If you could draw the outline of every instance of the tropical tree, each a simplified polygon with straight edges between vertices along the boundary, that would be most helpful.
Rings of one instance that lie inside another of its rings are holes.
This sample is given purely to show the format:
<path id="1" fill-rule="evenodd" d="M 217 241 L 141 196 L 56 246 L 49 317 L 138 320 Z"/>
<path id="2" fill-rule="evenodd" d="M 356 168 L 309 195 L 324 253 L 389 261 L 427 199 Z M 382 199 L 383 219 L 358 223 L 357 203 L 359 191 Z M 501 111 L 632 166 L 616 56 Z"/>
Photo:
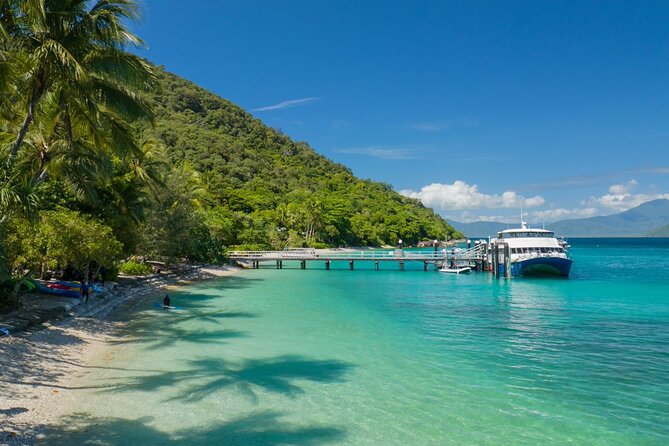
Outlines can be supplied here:
<path id="1" fill-rule="evenodd" d="M 10 147 L 10 164 L 19 153 L 40 108 L 44 103 L 57 104 L 61 136 L 69 146 L 76 144 L 75 130 L 96 147 L 111 145 L 116 151 L 130 151 L 138 149 L 127 122 L 140 118 L 151 118 L 151 113 L 137 93 L 150 85 L 153 79 L 152 71 L 148 63 L 125 50 L 128 45 L 140 46 L 143 42 L 127 28 L 127 23 L 138 18 L 138 8 L 133 0 L 7 0 L 3 0 L 3 50 L 14 55 L 16 71 L 12 91 L 22 117 L 16 124 L 16 136 Z"/>
<path id="2" fill-rule="evenodd" d="M 62 208 L 50 211 L 43 211 L 38 225 L 32 225 L 20 220 L 15 221 L 13 230 L 7 245 L 13 249 L 12 262 L 13 269 L 22 266 L 33 272 L 43 274 L 47 268 L 64 268 L 69 266 L 87 276 L 92 264 L 100 266 L 110 266 L 121 257 L 121 245 L 112 234 L 111 228 L 75 211 Z"/>

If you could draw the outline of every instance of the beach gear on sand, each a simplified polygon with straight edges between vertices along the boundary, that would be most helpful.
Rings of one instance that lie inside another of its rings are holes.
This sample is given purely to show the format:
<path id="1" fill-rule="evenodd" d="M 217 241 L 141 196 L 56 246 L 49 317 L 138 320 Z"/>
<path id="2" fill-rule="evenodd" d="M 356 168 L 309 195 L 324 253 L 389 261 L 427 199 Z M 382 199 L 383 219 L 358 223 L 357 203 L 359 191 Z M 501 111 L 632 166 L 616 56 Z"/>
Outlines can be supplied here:
<path id="1" fill-rule="evenodd" d="M 36 286 L 37 291 L 60 296 L 78 298 L 82 298 L 81 294 L 79 290 L 79 284 L 76 288 L 57 282 L 53 283 L 47 282 L 45 283 L 41 281 L 33 280 L 32 279 L 32 283 Z"/>

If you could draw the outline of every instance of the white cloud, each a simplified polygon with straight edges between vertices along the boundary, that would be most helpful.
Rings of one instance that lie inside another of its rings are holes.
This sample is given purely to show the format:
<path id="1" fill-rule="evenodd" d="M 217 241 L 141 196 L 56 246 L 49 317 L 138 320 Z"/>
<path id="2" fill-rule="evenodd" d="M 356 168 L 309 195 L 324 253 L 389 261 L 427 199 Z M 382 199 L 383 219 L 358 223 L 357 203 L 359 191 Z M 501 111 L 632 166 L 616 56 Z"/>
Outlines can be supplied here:
<path id="1" fill-rule="evenodd" d="M 321 98 L 315 97 L 305 97 L 307 98 L 294 99 L 281 102 L 273 105 L 265 106 L 257 108 L 250 110 L 253 112 L 278 110 L 296 106 L 305 105 L 311 103 L 320 99 Z"/>
<path id="2" fill-rule="evenodd" d="M 626 194 L 632 191 L 638 184 L 637 180 L 632 179 L 626 184 L 614 184 L 609 187 L 609 193 L 617 195 Z"/>
<path id="3" fill-rule="evenodd" d="M 545 201 L 544 197 L 538 196 L 525 198 L 512 191 L 506 191 L 500 194 L 487 194 L 479 192 L 477 185 L 469 185 L 460 179 L 451 184 L 434 183 L 423 187 L 420 191 L 404 190 L 399 192 L 408 197 L 420 199 L 424 205 L 442 211 L 448 211 L 472 209 L 519 208 L 522 204 L 526 207 L 534 207 L 542 205 Z"/>
<path id="4" fill-rule="evenodd" d="M 393 160 L 412 159 L 416 158 L 414 149 L 408 148 L 387 148 L 372 146 L 368 147 L 346 148 L 337 148 L 333 150 L 339 153 L 341 153 L 361 155 L 388 160 Z"/>
<path id="5" fill-rule="evenodd" d="M 646 202 L 658 199 L 669 199 L 669 194 L 627 194 L 607 194 L 600 197 L 591 197 L 586 203 L 593 205 L 598 205 L 617 212 L 621 212 L 630 209 Z"/>
<path id="6" fill-rule="evenodd" d="M 582 208 L 568 209 L 562 208 L 534 211 L 530 213 L 530 217 L 535 221 L 545 220 L 550 221 L 555 221 L 565 219 L 591 217 L 598 214 L 598 209 L 593 207 L 588 207 L 586 208 Z"/>
<path id="7" fill-rule="evenodd" d="M 452 212 L 443 217 L 448 221 L 452 221 L 452 220 L 463 223 L 482 222 L 498 222 L 518 225 L 519 219 L 519 214 L 511 216 L 507 215 L 481 215 L 466 210 L 459 212 Z"/>
<path id="8" fill-rule="evenodd" d="M 669 194 L 655 193 L 642 193 L 636 194 L 632 193 L 638 184 L 637 180 L 632 180 L 625 184 L 616 184 L 612 185 L 608 188 L 609 193 L 598 197 L 591 197 L 581 203 L 584 206 L 597 206 L 602 207 L 609 211 L 621 212 L 630 209 L 648 201 L 664 198 L 669 200 Z"/>

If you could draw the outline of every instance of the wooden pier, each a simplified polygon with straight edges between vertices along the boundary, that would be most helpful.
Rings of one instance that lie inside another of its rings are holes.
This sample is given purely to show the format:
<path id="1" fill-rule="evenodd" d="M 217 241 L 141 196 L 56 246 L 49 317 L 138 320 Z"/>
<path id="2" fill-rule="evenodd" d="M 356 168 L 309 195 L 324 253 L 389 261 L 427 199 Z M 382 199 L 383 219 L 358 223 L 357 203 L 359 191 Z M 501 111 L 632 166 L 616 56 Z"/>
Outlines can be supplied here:
<path id="1" fill-rule="evenodd" d="M 380 263 L 393 263 L 398 265 L 399 269 L 404 270 L 406 262 L 422 262 L 424 271 L 428 270 L 430 265 L 465 265 L 485 269 L 487 261 L 486 251 L 482 246 L 478 245 L 469 249 L 444 249 L 437 251 L 415 251 L 400 249 L 396 249 L 392 251 L 376 250 L 341 250 L 289 249 L 282 251 L 233 251 L 229 253 L 230 259 L 248 265 L 254 269 L 259 268 L 261 263 L 270 263 L 275 264 L 277 269 L 283 269 L 283 261 L 299 261 L 301 269 L 307 269 L 307 262 L 324 262 L 326 271 L 330 269 L 332 262 L 348 262 L 348 269 L 353 270 L 356 262 L 373 262 L 377 271 Z"/>

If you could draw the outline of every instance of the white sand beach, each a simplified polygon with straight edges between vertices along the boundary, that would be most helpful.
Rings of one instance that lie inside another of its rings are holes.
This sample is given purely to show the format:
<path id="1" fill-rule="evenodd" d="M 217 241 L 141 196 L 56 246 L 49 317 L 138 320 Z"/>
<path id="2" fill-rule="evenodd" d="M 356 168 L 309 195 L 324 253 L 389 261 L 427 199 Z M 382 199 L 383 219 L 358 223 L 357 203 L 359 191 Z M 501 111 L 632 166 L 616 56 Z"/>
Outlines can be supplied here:
<path id="1" fill-rule="evenodd" d="M 78 390 L 70 385 L 75 378 L 85 372 L 90 358 L 104 354 L 110 340 L 115 339 L 125 323 L 111 320 L 108 316 L 116 307 L 112 302 L 106 302 L 95 315 L 69 317 L 46 323 L 15 335 L 0 338 L 0 445 L 15 446 L 21 445 L 48 444 L 44 431 L 45 427 L 56 421 L 61 413 L 61 404 L 68 394 Z M 231 266 L 213 267 L 208 266 L 194 269 L 186 276 L 178 276 L 169 281 L 155 281 L 138 286 L 116 289 L 114 296 L 105 298 L 120 303 L 153 295 L 164 289 L 187 284 L 194 281 L 221 277 L 234 274 L 240 270 Z"/>

